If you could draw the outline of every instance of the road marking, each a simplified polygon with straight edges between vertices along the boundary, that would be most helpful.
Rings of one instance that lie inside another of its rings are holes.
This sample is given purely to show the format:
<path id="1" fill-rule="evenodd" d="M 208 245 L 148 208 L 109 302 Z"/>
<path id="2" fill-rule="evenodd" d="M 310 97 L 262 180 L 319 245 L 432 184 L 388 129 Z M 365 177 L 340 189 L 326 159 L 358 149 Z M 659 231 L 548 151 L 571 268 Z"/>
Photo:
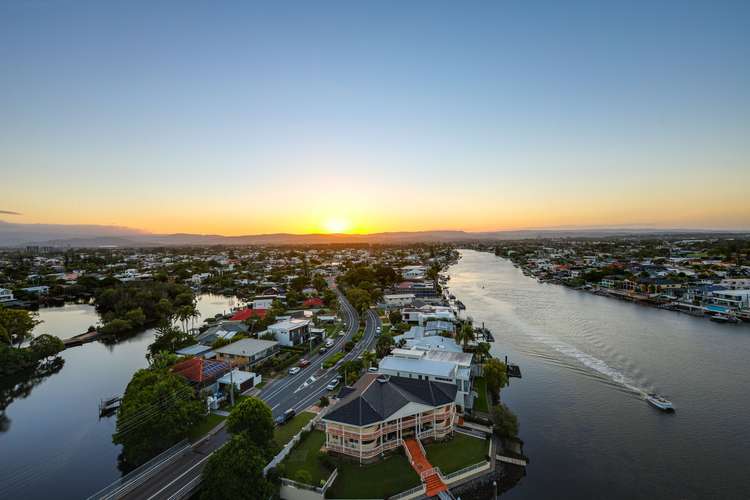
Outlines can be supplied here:
<path id="1" fill-rule="evenodd" d="M 272 411 L 278 407 L 279 405 L 280 407 L 280 403 L 277 404 L 271 408 Z"/>
<path id="2" fill-rule="evenodd" d="M 200 460 L 176 478 L 163 487 L 153 495 L 147 498 L 150 500 L 157 498 L 161 493 L 183 477 L 196 467 L 205 461 L 210 458 L 214 451 L 213 451 L 207 455 Z"/>

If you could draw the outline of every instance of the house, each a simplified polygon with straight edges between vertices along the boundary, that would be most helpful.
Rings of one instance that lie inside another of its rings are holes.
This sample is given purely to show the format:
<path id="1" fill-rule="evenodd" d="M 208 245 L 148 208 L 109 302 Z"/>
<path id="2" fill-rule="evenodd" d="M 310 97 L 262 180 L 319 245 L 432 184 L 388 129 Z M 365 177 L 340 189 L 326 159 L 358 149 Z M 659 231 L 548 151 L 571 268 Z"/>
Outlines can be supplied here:
<path id="1" fill-rule="evenodd" d="M 21 289 L 25 292 L 32 294 L 43 295 L 47 295 L 49 292 L 49 286 L 43 285 L 39 285 L 41 286 L 36 286 L 28 287 Z"/>
<path id="2" fill-rule="evenodd" d="M 392 350 L 391 355 L 385 357 L 379 362 L 378 371 L 384 374 L 421 380 L 427 380 L 450 383 L 456 386 L 455 403 L 462 408 L 472 409 L 474 397 L 472 390 L 472 354 L 468 353 L 437 349 L 426 350 L 415 348 L 405 349 L 397 348 Z"/>
<path id="3" fill-rule="evenodd" d="M 399 308 L 410 305 L 416 297 L 416 295 L 412 293 L 401 293 L 397 294 L 386 294 L 382 297 L 387 308 Z"/>
<path id="4" fill-rule="evenodd" d="M 252 366 L 275 354 L 279 348 L 279 342 L 273 341 L 245 338 L 216 349 L 214 349 L 217 359 L 235 367 L 243 368 Z"/>
<path id="5" fill-rule="evenodd" d="M 415 265 L 411 266 L 404 266 L 401 273 L 403 278 L 409 280 L 419 280 L 424 279 L 426 273 L 426 269 L 424 266 Z"/>
<path id="6" fill-rule="evenodd" d="M 711 301 L 716 304 L 738 309 L 750 309 L 750 289 L 744 290 L 728 290 L 714 291 L 711 295 Z"/>
<path id="7" fill-rule="evenodd" d="M 195 344 L 177 350 L 175 353 L 180 356 L 200 356 L 211 357 L 206 355 L 211 353 L 211 348 L 212 347 L 200 344 Z"/>
<path id="8" fill-rule="evenodd" d="M 15 299 L 13 293 L 10 289 L 0 288 L 0 303 L 14 301 Z"/>
<path id="9" fill-rule="evenodd" d="M 229 386 L 234 385 L 236 390 L 239 392 L 243 392 L 261 383 L 262 379 L 261 375 L 251 372 L 243 371 L 235 368 L 231 372 L 227 373 L 217 380 L 219 385 Z"/>
<path id="10" fill-rule="evenodd" d="M 225 339 L 230 340 L 239 333 L 248 333 L 248 326 L 242 321 L 221 321 L 223 322 L 209 328 L 204 332 L 198 335 L 196 340 L 200 343 L 206 345 L 211 345 L 218 339 Z"/>
<path id="11" fill-rule="evenodd" d="M 268 327 L 268 331 L 273 334 L 280 345 L 289 347 L 298 345 L 309 340 L 310 328 L 311 321 L 306 319 L 288 319 L 276 323 Z"/>
<path id="12" fill-rule="evenodd" d="M 313 297 L 311 298 L 305 299 L 303 302 L 303 307 L 306 308 L 320 308 L 324 306 L 324 303 L 321 297 Z"/>
<path id="13" fill-rule="evenodd" d="M 199 389 L 207 389 L 212 392 L 216 392 L 218 388 L 218 384 L 217 380 L 223 375 L 229 371 L 230 367 L 227 363 L 197 357 L 187 359 L 177 363 L 170 368 L 172 372 L 184 378 Z"/>
<path id="14" fill-rule="evenodd" d="M 236 321 L 245 321 L 251 318 L 261 319 L 265 318 L 267 311 L 266 309 L 245 308 L 236 312 L 229 320 Z"/>
<path id="15" fill-rule="evenodd" d="M 404 439 L 442 439 L 452 434 L 457 421 L 455 400 L 456 386 L 450 383 L 366 373 L 353 387 L 342 390 L 341 399 L 331 411 L 322 418 L 326 436 L 326 450 L 330 453 L 356 458 L 360 463 L 376 461 L 384 453 L 401 447 Z"/>

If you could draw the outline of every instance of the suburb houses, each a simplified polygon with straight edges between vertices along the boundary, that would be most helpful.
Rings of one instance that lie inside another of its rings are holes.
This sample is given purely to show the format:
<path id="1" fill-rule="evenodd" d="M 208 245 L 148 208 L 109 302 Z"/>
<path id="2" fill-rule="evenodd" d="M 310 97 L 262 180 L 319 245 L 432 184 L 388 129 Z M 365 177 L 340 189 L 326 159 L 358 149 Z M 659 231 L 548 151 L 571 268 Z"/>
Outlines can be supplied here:
<path id="1" fill-rule="evenodd" d="M 288 347 L 296 346 L 309 340 L 310 330 L 310 320 L 290 318 L 292 319 L 280 321 L 268 327 L 268 331 L 273 334 L 280 345 Z"/>
<path id="2" fill-rule="evenodd" d="M 327 452 L 356 458 L 361 463 L 375 461 L 385 452 L 399 448 L 408 440 L 443 439 L 452 434 L 458 419 L 455 402 L 456 388 L 454 384 L 376 374 L 366 374 L 353 387 L 343 389 L 340 402 L 322 420 L 325 426 Z"/>

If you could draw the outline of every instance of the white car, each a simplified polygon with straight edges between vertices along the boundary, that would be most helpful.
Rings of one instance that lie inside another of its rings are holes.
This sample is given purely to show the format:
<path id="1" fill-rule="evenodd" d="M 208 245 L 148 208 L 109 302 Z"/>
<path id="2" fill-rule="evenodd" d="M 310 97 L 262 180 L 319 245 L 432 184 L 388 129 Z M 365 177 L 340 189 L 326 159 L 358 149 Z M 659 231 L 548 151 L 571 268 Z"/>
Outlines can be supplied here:
<path id="1" fill-rule="evenodd" d="M 333 380 L 326 386 L 326 389 L 330 391 L 331 391 L 335 389 L 338 385 L 340 382 L 341 381 L 337 378 Z"/>
<path id="2" fill-rule="evenodd" d="M 290 375 L 295 375 L 300 372 L 300 368 L 298 367 L 291 367 L 293 368 L 289 368 L 288 373 Z"/>
<path id="3" fill-rule="evenodd" d="M 334 345 L 334 341 L 331 339 L 327 339 L 325 343 L 325 346 L 329 348 L 333 346 Z"/>

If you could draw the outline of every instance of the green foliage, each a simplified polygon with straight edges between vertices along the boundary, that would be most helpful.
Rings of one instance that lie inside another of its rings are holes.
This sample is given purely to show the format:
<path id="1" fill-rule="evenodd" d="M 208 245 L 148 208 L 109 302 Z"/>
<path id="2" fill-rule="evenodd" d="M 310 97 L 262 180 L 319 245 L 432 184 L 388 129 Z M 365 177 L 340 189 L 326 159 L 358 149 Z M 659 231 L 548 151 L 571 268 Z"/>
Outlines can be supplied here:
<path id="1" fill-rule="evenodd" d="M 251 438 L 250 433 L 240 433 L 232 436 L 229 442 L 214 453 L 208 461 L 203 472 L 203 480 L 201 498 L 205 500 L 222 500 L 226 499 L 241 500 L 266 500 L 273 497 L 276 493 L 276 487 L 263 476 L 263 469 L 266 463 L 266 458 L 263 452 Z"/>
<path id="2" fill-rule="evenodd" d="M 370 305 L 372 301 L 372 296 L 368 291 L 361 288 L 355 288 L 357 287 L 348 289 L 346 294 L 348 299 L 354 308 L 362 315 L 366 312 Z"/>
<path id="3" fill-rule="evenodd" d="M 123 461 L 129 466 L 138 466 L 187 436 L 190 429 L 204 418 L 205 409 L 203 403 L 196 397 L 192 387 L 182 378 L 164 369 L 143 369 L 136 372 L 127 387 L 118 414 L 116 431 L 112 438 L 114 443 L 123 445 Z"/>
<path id="4" fill-rule="evenodd" d="M 307 484 L 312 484 L 312 476 L 310 472 L 305 469 L 300 469 L 295 473 L 294 480 L 300 483 Z"/>
<path id="5" fill-rule="evenodd" d="M 133 330 L 133 326 L 128 320 L 116 318 L 106 323 L 106 324 L 99 328 L 100 332 L 105 335 L 110 335 L 119 336 L 130 332 Z"/>
<path id="6" fill-rule="evenodd" d="M 39 361 L 39 357 L 31 349 L 25 348 L 14 348 L 4 343 L 0 343 L 0 376 L 9 376 L 26 370 L 30 370 L 36 367 Z"/>
<path id="7" fill-rule="evenodd" d="M 36 337 L 30 342 L 29 349 L 36 355 L 38 359 L 42 359 L 52 357 L 65 349 L 65 346 L 62 340 L 58 337 L 46 334 L 43 334 Z"/>
<path id="8" fill-rule="evenodd" d="M 517 437 L 519 429 L 518 418 L 511 412 L 508 407 L 501 403 L 498 404 L 493 406 L 491 410 L 491 417 L 494 427 L 494 432 L 499 436 L 505 438 L 512 438 Z"/>
<path id="9" fill-rule="evenodd" d="M 35 318 L 33 314 L 25 310 L 15 309 L 10 309 L 0 306 L 0 342 L 13 346 L 14 345 L 19 347 L 27 340 L 31 338 L 33 329 L 41 322 Z"/>
<path id="10" fill-rule="evenodd" d="M 151 355 L 164 351 L 171 352 L 193 344 L 195 340 L 193 336 L 176 327 L 165 324 L 157 328 L 153 341 L 148 348 Z"/>
<path id="11" fill-rule="evenodd" d="M 377 339 L 376 346 L 376 354 L 379 359 L 387 356 L 390 352 L 394 345 L 394 339 L 389 335 L 382 335 Z"/>
<path id="12" fill-rule="evenodd" d="M 499 400 L 500 390 L 507 385 L 507 366 L 501 361 L 495 358 L 492 358 L 483 365 L 483 375 L 486 381 L 487 386 L 494 404 Z"/>
<path id="13" fill-rule="evenodd" d="M 273 439 L 274 423 L 271 410 L 265 402 L 257 398 L 250 397 L 242 400 L 232 409 L 227 420 L 227 430 L 233 434 L 247 433 L 251 441 L 262 450 L 269 450 L 271 441 Z"/>
<path id="14" fill-rule="evenodd" d="M 456 333 L 455 340 L 463 344 L 464 348 L 471 342 L 475 341 L 475 335 L 473 327 L 470 323 L 466 322 Z"/>
<path id="15" fill-rule="evenodd" d="M 394 309 L 389 312 L 389 320 L 392 325 L 395 325 L 401 323 L 403 319 L 401 313 L 398 309 Z"/>
<path id="16" fill-rule="evenodd" d="M 324 408 L 330 405 L 330 401 L 328 397 L 324 395 L 325 396 L 321 396 L 319 403 L 320 408 Z"/>

